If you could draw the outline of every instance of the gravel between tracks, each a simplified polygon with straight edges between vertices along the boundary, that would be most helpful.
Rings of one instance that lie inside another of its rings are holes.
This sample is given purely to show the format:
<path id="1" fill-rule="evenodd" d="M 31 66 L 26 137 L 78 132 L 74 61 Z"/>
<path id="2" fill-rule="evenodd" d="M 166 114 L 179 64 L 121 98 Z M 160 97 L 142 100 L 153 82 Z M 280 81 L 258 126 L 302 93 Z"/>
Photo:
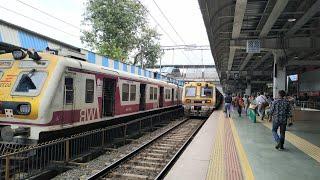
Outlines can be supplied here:
<path id="1" fill-rule="evenodd" d="M 59 180 L 67 180 L 75 179 L 73 180 L 82 179 L 86 179 L 100 170 L 112 163 L 141 146 L 142 144 L 151 139 L 157 136 L 168 129 L 169 129 L 175 125 L 180 122 L 179 120 L 177 121 L 172 121 L 171 123 L 164 127 L 158 129 L 143 136 L 139 138 L 133 143 L 128 144 L 121 147 L 120 147 L 114 151 L 110 152 L 106 152 L 106 153 L 93 160 L 82 165 L 78 166 L 59 175 L 52 179 Z"/>

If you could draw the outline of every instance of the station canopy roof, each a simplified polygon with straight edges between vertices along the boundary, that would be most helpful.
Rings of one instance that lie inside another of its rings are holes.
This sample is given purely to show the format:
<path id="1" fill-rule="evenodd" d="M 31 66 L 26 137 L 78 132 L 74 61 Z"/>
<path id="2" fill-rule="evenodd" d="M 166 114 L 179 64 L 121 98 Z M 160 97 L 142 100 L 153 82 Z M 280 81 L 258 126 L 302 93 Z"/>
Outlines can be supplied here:
<path id="1" fill-rule="evenodd" d="M 250 77 L 255 80 L 268 81 L 272 81 L 273 64 L 274 52 L 281 51 L 284 55 L 283 63 L 286 64 L 288 74 L 293 74 L 298 72 L 304 68 L 320 66 L 320 0 L 209 0 L 198 0 L 206 28 L 212 52 L 220 79 L 223 82 L 230 83 L 248 79 Z M 247 43 L 255 45 L 253 49 L 258 51 L 255 53 L 247 53 Z"/>

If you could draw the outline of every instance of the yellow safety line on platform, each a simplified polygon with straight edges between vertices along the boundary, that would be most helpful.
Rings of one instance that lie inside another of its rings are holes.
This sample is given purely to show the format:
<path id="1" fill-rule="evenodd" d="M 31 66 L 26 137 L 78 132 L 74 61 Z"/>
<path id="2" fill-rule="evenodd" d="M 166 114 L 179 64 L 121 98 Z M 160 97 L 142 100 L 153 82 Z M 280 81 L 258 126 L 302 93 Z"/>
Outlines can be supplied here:
<path id="1" fill-rule="evenodd" d="M 320 163 L 320 147 L 317 146 L 302 138 L 288 131 L 286 133 L 286 140 L 288 141 L 299 149 L 303 152 L 311 157 L 316 160 L 316 161 Z M 271 123 L 263 122 L 259 120 L 263 125 L 267 127 L 271 130 L 272 129 L 272 125 Z"/>
<path id="2" fill-rule="evenodd" d="M 232 119 L 230 117 L 229 119 L 233 135 L 235 141 L 236 147 L 238 154 L 240 162 L 242 169 L 243 175 L 246 180 L 253 180 L 255 179 L 249 162 L 247 158 L 246 153 L 241 143 L 240 138 L 238 134 L 237 130 Z"/>
<path id="3" fill-rule="evenodd" d="M 212 150 L 209 166 L 206 180 L 224 180 L 225 178 L 225 174 L 224 155 L 224 146 L 223 142 L 224 128 L 224 117 L 220 115 L 219 120 L 220 121 L 218 126 L 214 144 Z"/>

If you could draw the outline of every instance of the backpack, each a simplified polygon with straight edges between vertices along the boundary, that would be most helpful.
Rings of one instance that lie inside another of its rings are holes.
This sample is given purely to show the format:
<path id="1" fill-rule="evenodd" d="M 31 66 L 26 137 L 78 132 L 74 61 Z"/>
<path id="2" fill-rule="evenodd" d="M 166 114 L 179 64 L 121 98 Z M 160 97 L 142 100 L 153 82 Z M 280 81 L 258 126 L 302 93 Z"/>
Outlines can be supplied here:
<path id="1" fill-rule="evenodd" d="M 225 103 L 231 103 L 232 101 L 232 97 L 230 96 L 226 96 L 225 99 Z"/>

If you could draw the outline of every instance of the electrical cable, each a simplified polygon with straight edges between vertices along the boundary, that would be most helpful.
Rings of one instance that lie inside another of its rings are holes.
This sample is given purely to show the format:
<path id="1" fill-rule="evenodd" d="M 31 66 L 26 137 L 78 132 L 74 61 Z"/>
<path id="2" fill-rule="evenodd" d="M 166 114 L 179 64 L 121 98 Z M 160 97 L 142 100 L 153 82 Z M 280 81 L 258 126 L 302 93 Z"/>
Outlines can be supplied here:
<path id="1" fill-rule="evenodd" d="M 66 24 L 77 29 L 81 30 L 81 28 L 77 26 L 65 21 L 54 16 L 44 11 L 39 9 L 24 2 L 20 0 L 15 0 L 18 2 L 22 4 L 38 11 L 41 12 L 41 13 L 46 15 L 57 20 Z"/>
<path id="2" fill-rule="evenodd" d="M 23 14 L 12 10 L 4 7 L 0 5 L 0 8 L 4 9 L 8 11 L 21 16 L 33 21 L 46 26 L 56 30 L 64 33 L 70 36 L 75 37 L 78 39 L 79 37 L 75 35 L 62 30 L 55 27 L 51 25 L 44 23 L 40 21 L 27 16 Z"/>
<path id="3" fill-rule="evenodd" d="M 156 2 L 157 1 L 153 0 L 154 4 L 155 4 L 162 15 L 168 23 L 170 26 L 174 31 L 181 41 L 185 44 L 187 44 L 176 30 L 170 21 L 159 6 Z M 194 56 L 196 55 L 192 52 L 192 53 Z"/>
<path id="4" fill-rule="evenodd" d="M 140 1 L 141 0 L 136 0 L 147 12 L 150 16 L 160 28 L 169 38 L 176 46 L 177 44 L 173 39 L 164 29 L 156 19 L 157 18 L 154 18 L 150 12 Z M 189 62 L 192 64 L 192 62 L 189 58 L 185 53 L 183 50 L 182 52 Z"/>

